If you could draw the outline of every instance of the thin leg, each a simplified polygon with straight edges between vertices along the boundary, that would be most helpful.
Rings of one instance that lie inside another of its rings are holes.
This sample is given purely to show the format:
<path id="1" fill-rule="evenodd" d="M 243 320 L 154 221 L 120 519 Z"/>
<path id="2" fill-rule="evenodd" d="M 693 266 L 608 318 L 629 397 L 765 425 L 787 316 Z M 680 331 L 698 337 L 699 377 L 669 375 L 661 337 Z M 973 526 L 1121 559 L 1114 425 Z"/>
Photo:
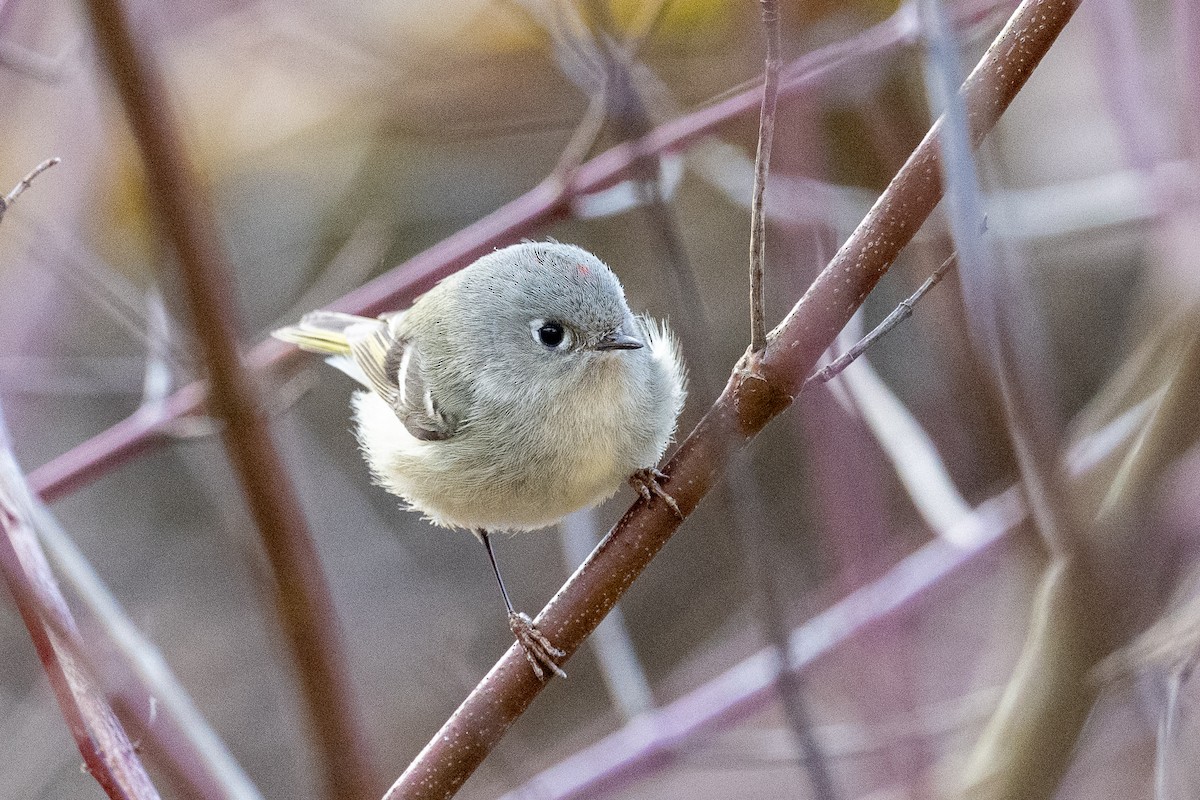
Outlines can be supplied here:
<path id="1" fill-rule="evenodd" d="M 478 529 L 475 533 L 485 547 L 506 606 L 509 627 L 517 641 L 521 646 L 536 676 L 540 679 L 544 679 L 547 670 L 565 679 L 566 674 L 553 659 L 565 656 L 565 652 L 553 645 L 544 634 L 539 631 L 527 614 L 515 611 L 501 576 L 487 530 Z"/>
<path id="2" fill-rule="evenodd" d="M 481 529 L 476 531 L 476 535 L 482 542 L 485 547 L 487 554 L 500 588 L 507 611 L 510 615 L 514 613 L 514 608 L 504 584 L 487 531 Z"/>

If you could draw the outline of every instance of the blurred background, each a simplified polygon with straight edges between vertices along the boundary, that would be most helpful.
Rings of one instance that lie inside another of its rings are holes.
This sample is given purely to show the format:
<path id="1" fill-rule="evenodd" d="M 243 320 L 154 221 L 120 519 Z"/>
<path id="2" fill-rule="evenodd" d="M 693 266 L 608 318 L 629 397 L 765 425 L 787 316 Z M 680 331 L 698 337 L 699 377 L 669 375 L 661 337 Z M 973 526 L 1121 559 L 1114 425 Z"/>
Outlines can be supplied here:
<path id="1" fill-rule="evenodd" d="M 705 685 L 863 586 L 912 600 L 897 610 L 860 604 L 857 617 L 820 620 L 840 631 L 801 674 L 747 712 L 705 727 L 607 788 L 604 796 L 651 798 L 932 798 L 960 770 L 999 700 L 1025 641 L 1046 556 L 1034 527 L 970 512 L 1018 482 L 1018 462 L 979 316 L 952 271 L 867 358 L 904 419 L 880 416 L 882 400 L 851 380 L 807 392 L 754 442 L 726 485 L 711 494 L 622 601 L 620 620 L 576 655 L 459 795 L 557 797 L 552 780 L 519 793 L 535 776 Z M 137 32 L 151 45 L 234 267 L 244 347 L 381 274 L 591 156 L 756 85 L 764 51 L 758 4 L 747 0 L 397 0 L 362 3 L 210 0 L 170 5 L 136 0 L 127 5 Z M 1196 223 L 1200 9 L 1191 1 L 1088 0 L 971 164 L 982 185 L 991 253 L 1018 291 L 998 299 L 1021 332 L 1011 341 L 1038 427 L 1052 431 L 1070 488 L 1063 511 L 1087 521 L 1116 506 L 1115 523 L 1082 527 L 1101 542 L 1120 609 L 1119 642 L 1140 642 L 1100 694 L 1073 752 L 1059 797 L 1194 797 L 1190 595 L 1200 515 L 1200 462 L 1194 413 L 1172 418 L 1165 454 L 1148 466 L 1122 459 L 1141 445 L 1175 373 L 1196 361 Z M 170 257 L 154 233 L 141 162 L 79 5 L 59 0 L 0 0 L 0 190 L 52 155 L 64 161 L 38 178 L 0 224 L 0 401 L 18 461 L 30 473 L 203 374 Z M 294 672 L 273 606 L 272 576 L 211 418 L 175 422 L 169 442 L 53 502 L 51 511 L 140 630 L 154 643 L 229 751 L 266 798 L 324 796 Z M 380 776 L 392 781 L 512 641 L 485 555 L 468 534 L 434 529 L 370 482 L 349 426 L 350 381 L 312 358 L 287 371 L 258 372 L 289 469 L 303 497 L 346 643 L 345 668 Z M 915 4 L 781 0 L 784 63 L 813 52 L 827 68 L 780 101 L 768 211 L 768 323 L 774 325 L 800 297 L 930 126 L 936 70 L 964 77 L 1014 8 L 1007 0 L 946 0 L 956 59 L 934 60 Z M 676 151 L 648 160 L 640 180 L 576 199 L 565 218 L 518 233 L 584 245 L 618 272 L 634 309 L 667 318 L 681 337 L 691 379 L 681 438 L 713 402 L 747 343 L 749 206 L 758 105 Z M 0 598 L 0 799 L 96 797 L 14 605 Z M 518 608 L 539 610 L 634 497 L 627 492 L 556 530 L 499 539 L 498 556 Z M 868 329 L 907 296 L 952 252 L 951 225 L 940 208 L 866 303 Z M 70 582 L 65 589 L 114 694 L 126 672 Z M 929 551 L 963 562 L 917 591 L 895 584 L 895 564 Z M 163 796 L 188 797 L 190 789 L 146 746 L 142 753 Z M 963 512 L 940 530 L 915 494 L 943 486 L 957 499 L 929 502 Z M 887 445 L 887 432 L 911 428 L 928 438 Z M 913 466 L 926 451 L 940 456 L 944 474 Z"/>

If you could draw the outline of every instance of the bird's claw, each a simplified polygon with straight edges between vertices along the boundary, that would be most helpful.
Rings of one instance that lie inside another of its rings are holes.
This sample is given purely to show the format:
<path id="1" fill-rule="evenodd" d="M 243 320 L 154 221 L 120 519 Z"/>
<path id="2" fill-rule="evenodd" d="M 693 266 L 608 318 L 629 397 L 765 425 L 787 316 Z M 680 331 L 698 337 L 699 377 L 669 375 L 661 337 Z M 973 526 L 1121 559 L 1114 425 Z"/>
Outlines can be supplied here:
<path id="1" fill-rule="evenodd" d="M 630 485 L 645 501 L 649 502 L 656 496 L 663 500 L 672 510 L 679 519 L 683 520 L 684 516 L 674 498 L 663 488 L 662 483 L 668 479 L 667 475 L 655 468 L 650 467 L 637 470 L 629 478 Z"/>
<path id="2" fill-rule="evenodd" d="M 517 641 L 521 646 L 528 661 L 539 680 L 546 680 L 546 670 L 561 678 L 567 678 L 566 674 L 553 659 L 565 657 L 565 652 L 553 645 L 545 635 L 541 633 L 527 614 L 513 611 L 508 614 L 509 627 Z"/>

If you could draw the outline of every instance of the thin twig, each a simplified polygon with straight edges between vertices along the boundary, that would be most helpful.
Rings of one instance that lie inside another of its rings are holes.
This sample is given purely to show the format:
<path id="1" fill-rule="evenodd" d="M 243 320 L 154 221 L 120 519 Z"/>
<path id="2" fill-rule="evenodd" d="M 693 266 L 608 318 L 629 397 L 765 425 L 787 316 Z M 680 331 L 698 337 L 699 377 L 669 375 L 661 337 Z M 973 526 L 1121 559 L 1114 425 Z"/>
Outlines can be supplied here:
<path id="1" fill-rule="evenodd" d="M 82 654 L 78 630 L 37 541 L 22 496 L 27 487 L 9 445 L 7 432 L 0 418 L 0 572 L 27 629 L 67 725 L 84 760 L 84 766 L 112 800 L 157 800 L 158 796 L 112 709 L 93 683 L 78 655 Z M 61 160 L 57 156 L 40 163 L 7 194 L 0 198 L 0 219 L 37 176 Z"/>
<path id="2" fill-rule="evenodd" d="M 59 157 L 52 157 L 39 164 L 28 174 L 6 195 L 0 197 L 0 220 L 2 220 L 5 213 L 15 202 L 22 193 L 31 186 L 32 181 L 43 172 L 62 161 Z"/>
<path id="3" fill-rule="evenodd" d="M 764 532 L 769 529 L 765 521 L 764 500 L 745 451 L 737 451 L 727 469 L 726 482 L 735 499 L 733 512 L 734 528 L 752 587 L 751 592 L 755 617 L 762 627 L 766 643 L 780 665 L 789 663 L 790 631 L 782 610 L 786 606 L 771 565 L 776 563 Z M 794 745 L 797 750 L 799 763 L 811 787 L 813 800 L 836 800 L 838 796 L 828 759 L 814 731 L 813 717 L 802 677 L 794 671 L 783 668 L 774 679 L 775 690 Z"/>
<path id="4" fill-rule="evenodd" d="M 634 175 L 634 186 L 655 240 L 662 246 L 662 257 L 653 261 L 667 265 L 675 281 L 675 316 L 685 351 L 690 354 L 692 396 L 707 399 L 719 393 L 720 381 L 707 315 L 677 220 L 662 184 L 659 156 L 646 157 L 641 176 Z M 755 477 L 744 458 L 735 458 L 725 475 L 732 496 L 738 499 L 732 521 L 749 575 L 756 612 L 768 643 L 781 654 L 787 653 L 787 628 L 768 567 L 771 560 L 763 551 L 763 505 Z M 617 37 L 610 15 L 601 14 L 608 27 L 599 38 L 599 58 L 606 66 L 607 86 L 612 88 L 612 112 L 614 126 L 629 140 L 638 141 L 651 129 L 649 110 L 641 94 L 635 74 L 637 65 L 627 44 L 620 49 L 613 43 Z M 828 765 L 813 734 L 809 709 L 799 681 L 787 674 L 780 679 L 777 687 L 805 772 L 814 789 L 815 800 L 835 800 L 836 794 Z M 773 108 L 777 94 L 778 63 L 775 64 L 774 87 L 767 90 L 772 102 L 765 124 L 773 130 Z M 763 13 L 778 16 L 773 7 Z"/>
<path id="5" fill-rule="evenodd" d="M 608 103 L 607 90 L 604 85 L 589 98 L 588 107 L 562 151 L 552 174 L 566 183 L 583 162 L 598 140 L 607 119 Z"/>
<path id="6" fill-rule="evenodd" d="M 912 295 L 902 302 L 881 322 L 869 333 L 836 359 L 807 378 L 802 387 L 802 391 L 806 390 L 814 384 L 827 382 L 839 374 L 871 347 L 902 322 L 912 316 L 914 305 L 955 265 L 955 255 L 951 254 L 922 284 Z"/>
<path id="7" fill-rule="evenodd" d="M 43 623 L 42 617 L 28 584 L 30 579 L 22 573 L 22 565 L 10 538 L 22 523 L 6 504 L 0 507 L 0 571 L 29 634 L 67 726 L 83 758 L 83 769 L 95 779 L 111 800 L 133 800 L 140 797 L 159 797 L 151 788 L 149 793 L 140 793 L 127 785 L 109 764 L 109 758 L 123 758 L 124 752 L 106 753 L 92 737 L 93 725 L 89 725 L 89 716 L 94 720 L 94 713 L 89 713 L 89 706 L 104 702 L 91 682 L 83 677 L 79 667 Z"/>
<path id="8" fill-rule="evenodd" d="M 938 120 L 863 221 L 795 307 L 768 338 L 768 345 L 755 359 L 744 359 L 735 369 L 725 391 L 665 466 L 670 490 L 684 516 L 689 515 L 718 480 L 736 448 L 743 446 L 789 405 L 812 366 L 942 198 Z M 454 794 L 545 686 L 529 671 L 520 646 L 511 647 L 389 790 L 386 798 L 448 798 Z M 637 501 L 537 618 L 538 627 L 565 652 L 572 654 L 680 526 L 680 519 L 664 505 Z M 972 144 L 976 146 L 1015 97 L 1076 9 L 1079 0 L 1028 0 L 1022 4 L 963 86 Z"/>
<path id="9" fill-rule="evenodd" d="M 766 345 L 765 301 L 764 297 L 766 220 L 764 205 L 767 180 L 769 172 L 779 88 L 779 72 L 781 64 L 780 23 L 777 0 L 761 0 L 761 13 L 766 43 L 766 50 L 763 91 L 755 165 L 750 244 L 751 353 L 760 353 Z"/>
<path id="10" fill-rule="evenodd" d="M 149 52 L 134 35 L 120 0 L 90 0 L 87 4 L 99 49 L 116 84 L 144 162 L 153 206 L 163 237 L 172 245 L 179 264 L 184 292 L 209 374 L 214 410 L 224 421 L 224 441 L 275 574 L 279 614 L 299 675 L 312 732 L 316 737 L 328 797 L 366 798 L 374 793 L 370 764 L 357 718 L 334 607 L 297 493 L 280 460 L 263 406 L 239 357 L 230 268 L 211 219 L 170 114 L 168 96 Z"/>

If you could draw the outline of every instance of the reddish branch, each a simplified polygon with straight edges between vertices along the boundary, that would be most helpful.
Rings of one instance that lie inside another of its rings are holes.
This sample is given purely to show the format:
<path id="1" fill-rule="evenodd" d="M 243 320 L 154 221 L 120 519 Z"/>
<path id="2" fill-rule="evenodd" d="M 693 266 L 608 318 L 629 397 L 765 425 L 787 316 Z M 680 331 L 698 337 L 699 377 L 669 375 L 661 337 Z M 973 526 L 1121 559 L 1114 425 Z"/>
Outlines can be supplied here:
<path id="1" fill-rule="evenodd" d="M 121 725 L 106 700 L 88 678 L 78 657 L 81 650 L 77 628 L 53 577 L 27 520 L 5 494 L 16 488 L 0 484 L 0 571 L 30 636 L 64 718 L 82 756 L 85 768 L 112 800 L 157 800 L 158 796 Z M 6 470 L 5 482 L 16 480 L 15 464 L 12 471 Z"/>
<path id="2" fill-rule="evenodd" d="M 789 405 L 820 353 L 824 351 L 942 198 L 941 161 L 937 140 L 942 123 L 937 121 L 869 213 L 781 325 L 771 333 L 761 357 L 745 358 L 735 369 L 724 392 L 666 465 L 668 488 L 685 515 L 693 511 L 724 470 L 734 448 L 742 446 Z M 387 800 L 452 797 L 545 685 L 531 673 L 518 646 L 507 652 L 388 791 Z M 538 616 L 537 624 L 561 649 L 573 653 L 672 535 L 681 521 L 663 504 L 637 502 Z M 972 146 L 977 146 L 1018 92 L 1078 6 L 1078 0 L 1028 0 L 1022 4 L 962 87 Z"/>
<path id="3" fill-rule="evenodd" d="M 374 789 L 365 755 L 365 743 L 356 722 L 334 610 L 298 496 L 278 456 L 263 407 L 239 353 L 229 265 L 170 116 L 168 96 L 147 50 L 133 34 L 119 0 L 89 0 L 88 7 L 101 54 L 113 76 L 144 163 L 152 202 L 161 233 L 172 248 L 179 264 L 184 292 L 209 376 L 213 410 L 224 421 L 224 441 L 275 574 L 280 615 L 299 673 L 312 728 L 317 737 L 329 797 L 365 798 Z"/>

